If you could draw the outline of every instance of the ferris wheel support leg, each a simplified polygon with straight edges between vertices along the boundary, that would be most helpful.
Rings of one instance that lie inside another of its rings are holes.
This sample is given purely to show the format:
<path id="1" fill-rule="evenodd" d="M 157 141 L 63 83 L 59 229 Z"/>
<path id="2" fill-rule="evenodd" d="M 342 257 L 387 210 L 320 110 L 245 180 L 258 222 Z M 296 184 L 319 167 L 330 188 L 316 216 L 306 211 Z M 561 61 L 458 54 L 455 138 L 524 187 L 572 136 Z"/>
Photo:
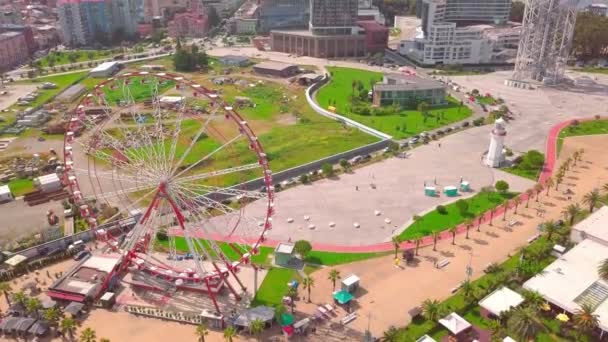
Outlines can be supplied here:
<path id="1" fill-rule="evenodd" d="M 230 272 L 234 278 L 240 286 L 242 291 L 244 292 L 247 290 L 243 283 L 242 283 L 240 279 L 237 275 L 232 266 L 231 266 L 228 268 Z M 238 300 L 240 300 L 240 297 L 237 297 Z"/>
<path id="2" fill-rule="evenodd" d="M 228 287 L 230 291 L 234 296 L 237 301 L 240 301 L 241 299 L 240 295 L 238 294 L 230 283 L 227 279 L 229 277 L 225 276 L 224 275 L 224 271 L 223 273 L 214 261 L 211 262 L 224 283 Z M 228 269 L 235 278 L 240 285 L 240 281 L 236 275 L 232 270 L 230 265 Z"/>
<path id="3" fill-rule="evenodd" d="M 219 307 L 214 294 L 211 290 L 210 283 L 209 285 L 209 281 L 206 277 L 205 279 L 205 282 L 207 289 L 208 294 L 210 297 L 215 307 L 218 314 L 222 312 L 221 311 Z"/>

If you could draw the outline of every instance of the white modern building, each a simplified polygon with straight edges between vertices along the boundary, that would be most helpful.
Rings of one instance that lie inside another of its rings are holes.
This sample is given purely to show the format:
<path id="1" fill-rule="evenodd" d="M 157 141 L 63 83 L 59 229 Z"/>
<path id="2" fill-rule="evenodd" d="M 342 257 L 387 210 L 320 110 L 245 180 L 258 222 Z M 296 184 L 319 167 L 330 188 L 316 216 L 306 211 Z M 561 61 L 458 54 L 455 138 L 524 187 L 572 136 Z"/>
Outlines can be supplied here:
<path id="1" fill-rule="evenodd" d="M 411 40 L 402 41 L 398 52 L 423 65 L 450 64 L 483 64 L 501 62 L 508 58 L 514 57 L 519 37 L 520 28 L 516 25 L 507 24 L 509 10 L 504 11 L 506 5 L 510 10 L 510 1 L 500 0 L 483 1 L 479 0 L 418 0 L 417 15 L 421 20 L 421 26 L 417 28 L 415 37 Z M 463 8 L 472 8 L 477 7 L 479 11 L 464 12 Z M 509 49 L 514 51 L 508 53 L 504 51 Z"/>
<path id="2" fill-rule="evenodd" d="M 581 304 L 587 304 L 591 306 L 598 317 L 600 328 L 604 331 L 608 331 L 608 282 L 601 279 L 598 273 L 598 267 L 604 260 L 608 259 L 608 232 L 606 228 L 608 223 L 608 207 L 603 207 L 578 224 L 573 228 L 571 238 L 577 245 L 562 255 L 541 273 L 527 281 L 523 286 L 526 289 L 537 291 L 550 303 L 572 314 L 581 308 Z"/>
<path id="3" fill-rule="evenodd" d="M 105 78 L 110 77 L 120 69 L 120 64 L 117 62 L 104 62 L 96 67 L 90 71 L 89 76 L 95 78 Z"/>

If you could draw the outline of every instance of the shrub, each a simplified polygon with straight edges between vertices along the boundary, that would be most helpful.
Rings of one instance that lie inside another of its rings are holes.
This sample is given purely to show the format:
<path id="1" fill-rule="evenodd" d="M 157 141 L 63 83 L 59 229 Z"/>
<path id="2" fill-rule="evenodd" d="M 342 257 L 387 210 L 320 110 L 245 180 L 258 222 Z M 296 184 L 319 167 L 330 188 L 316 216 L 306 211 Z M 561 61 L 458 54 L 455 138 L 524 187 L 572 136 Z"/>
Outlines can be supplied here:
<path id="1" fill-rule="evenodd" d="M 507 148 L 505 154 L 508 157 L 510 157 L 514 155 L 513 151 L 509 148 Z"/>
<path id="2" fill-rule="evenodd" d="M 469 203 L 466 201 L 462 199 L 459 199 L 459 200 L 455 202 L 455 205 L 458 209 L 461 215 L 461 216 L 465 216 L 465 215 L 468 211 L 469 207 Z"/>
<path id="3" fill-rule="evenodd" d="M 468 127 L 470 124 L 470 122 L 466 121 L 464 123 L 463 121 L 462 127 Z"/>
<path id="4" fill-rule="evenodd" d="M 322 168 L 323 174 L 327 176 L 328 177 L 330 177 L 334 175 L 334 172 L 333 165 L 329 163 L 324 163 L 322 166 Z"/>
<path id="5" fill-rule="evenodd" d="M 301 256 L 303 258 L 305 258 L 308 253 L 312 250 L 312 246 L 309 241 L 303 240 L 299 240 L 295 242 L 294 248 L 295 252 Z"/>
<path id="6" fill-rule="evenodd" d="M 162 241 L 166 241 L 168 240 L 168 236 L 167 232 L 164 229 L 157 231 L 156 236 L 157 240 Z"/>
<path id="7" fill-rule="evenodd" d="M 479 126 L 483 125 L 485 120 L 483 119 L 485 118 L 478 118 L 474 120 L 473 123 L 474 126 Z"/>
<path id="8" fill-rule="evenodd" d="M 349 167 L 350 166 L 347 160 L 343 158 L 339 160 L 339 164 L 343 170 L 347 170 Z"/>
<path id="9" fill-rule="evenodd" d="M 445 206 L 441 205 L 439 205 L 436 207 L 436 211 L 440 214 L 443 215 L 447 214 L 447 210 Z"/>
<path id="10" fill-rule="evenodd" d="M 571 126 L 578 126 L 580 123 L 580 121 L 576 119 L 574 119 L 573 121 L 572 119 Z"/>
<path id="11" fill-rule="evenodd" d="M 500 180 L 496 182 L 495 186 L 496 190 L 502 193 L 506 192 L 509 188 L 509 184 L 505 181 L 504 180 Z"/>
<path id="12" fill-rule="evenodd" d="M 602 117 L 600 115 L 596 115 L 593 117 L 597 120 L 598 120 Z"/>
<path id="13" fill-rule="evenodd" d="M 310 182 L 309 176 L 307 174 L 304 174 L 300 175 L 299 179 L 301 183 L 306 184 Z"/>

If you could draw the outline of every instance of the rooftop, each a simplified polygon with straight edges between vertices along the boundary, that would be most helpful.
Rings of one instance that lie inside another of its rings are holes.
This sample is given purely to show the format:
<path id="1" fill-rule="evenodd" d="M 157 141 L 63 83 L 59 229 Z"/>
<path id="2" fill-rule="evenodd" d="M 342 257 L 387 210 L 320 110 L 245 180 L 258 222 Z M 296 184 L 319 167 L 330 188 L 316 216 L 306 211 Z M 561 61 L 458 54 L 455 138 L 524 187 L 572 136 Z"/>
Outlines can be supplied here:
<path id="1" fill-rule="evenodd" d="M 437 81 L 428 79 L 421 78 L 416 76 L 394 73 L 385 74 L 385 79 L 387 83 L 378 83 L 374 85 L 374 89 L 381 90 L 412 90 L 419 89 L 417 90 L 445 88 L 445 86 L 441 83 Z"/>
<path id="2" fill-rule="evenodd" d="M 605 228 L 608 227 L 608 206 L 603 206 L 588 217 L 584 220 L 575 225 L 573 229 L 573 234 L 578 234 L 582 238 L 589 238 L 602 243 L 608 246 L 608 229 Z"/>
<path id="3" fill-rule="evenodd" d="M 116 67 L 119 63 L 115 61 L 110 61 L 112 62 L 105 62 L 99 65 L 90 71 L 93 73 L 94 72 L 102 72 L 110 69 Z"/>
<path id="4" fill-rule="evenodd" d="M 279 71 L 296 66 L 297 65 L 278 62 L 270 61 L 267 61 L 256 64 L 254 67 L 255 68 L 271 70 L 279 70 Z"/>
<path id="5" fill-rule="evenodd" d="M 439 320 L 439 323 L 442 325 L 452 333 L 456 335 L 470 328 L 471 324 L 463 318 L 454 312 Z"/>
<path id="6" fill-rule="evenodd" d="M 573 313 L 580 308 L 580 303 L 588 303 L 596 307 L 594 313 L 599 317 L 600 327 L 604 330 L 608 330 L 608 283 L 600 280 L 597 270 L 599 264 L 608 257 L 608 247 L 600 243 L 591 240 L 585 239 L 561 257 L 545 268 L 544 272 L 527 281 L 524 285 L 526 289 L 537 291 L 548 301 L 571 313 Z"/>
<path id="7" fill-rule="evenodd" d="M 10 194 L 11 193 L 10 189 L 8 185 L 1 185 L 0 188 L 0 195 Z"/>
<path id="8" fill-rule="evenodd" d="M 275 253 L 292 254 L 294 250 L 294 244 L 292 243 L 288 243 L 280 242 L 277 246 L 275 250 Z"/>
<path id="9" fill-rule="evenodd" d="M 506 287 L 501 287 L 491 293 L 479 302 L 480 307 L 485 309 L 494 315 L 499 316 L 501 313 L 509 311 L 512 308 L 516 307 L 522 303 L 524 299 L 520 294 Z"/>

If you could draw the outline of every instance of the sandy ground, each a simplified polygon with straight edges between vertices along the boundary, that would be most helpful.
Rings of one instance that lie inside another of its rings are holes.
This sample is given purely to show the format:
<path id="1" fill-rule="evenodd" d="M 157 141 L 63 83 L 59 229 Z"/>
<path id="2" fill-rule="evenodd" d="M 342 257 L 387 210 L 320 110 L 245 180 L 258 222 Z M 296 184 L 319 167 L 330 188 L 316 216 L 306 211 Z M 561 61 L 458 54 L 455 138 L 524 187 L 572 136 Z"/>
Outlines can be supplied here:
<path id="1" fill-rule="evenodd" d="M 542 208 L 545 212 L 543 219 L 536 216 L 537 204 L 532 200 L 529 210 L 520 205 L 517 216 L 509 212 L 507 216 L 507 221 L 495 220 L 493 227 L 482 225 L 481 232 L 471 231 L 470 239 L 466 241 L 463 235 L 456 236 L 456 245 L 452 245 L 450 240 L 439 243 L 435 252 L 430 247 L 421 250 L 417 265 L 400 268 L 395 267 L 391 256 L 336 267 L 344 277 L 352 273 L 357 274 L 361 279 L 361 288 L 358 293 L 357 303 L 359 316 L 350 326 L 362 331 L 367 327 L 368 321 L 367 317 L 371 313 L 371 329 L 377 335 L 392 325 L 403 326 L 409 322 L 408 311 L 419 305 L 426 299 L 444 299 L 450 295 L 450 290 L 465 279 L 465 269 L 470 259 L 474 272 L 474 277 L 479 277 L 486 266 L 493 262 L 502 262 L 517 249 L 527 244 L 527 239 L 536 234 L 536 226 L 543 221 L 560 218 L 562 209 L 571 202 L 561 196 L 560 191 L 551 191 L 549 196 L 541 195 Z M 607 182 L 608 176 L 605 171 L 608 164 L 608 155 L 604 150 L 608 143 L 608 136 L 594 136 L 568 139 L 562 151 L 560 162 L 578 148 L 586 148 L 584 163 L 580 164 L 567 174 L 562 190 L 567 186 L 575 192 L 573 201 L 580 202 L 585 193 Z M 332 284 L 328 279 L 329 267 L 313 273 L 316 283 L 311 295 L 314 304 L 298 303 L 297 309 L 309 313 L 314 313 L 318 304 L 331 303 Z M 435 260 L 449 259 L 451 264 L 440 270 L 433 268 Z M 522 223 L 512 229 L 506 228 L 506 223 L 514 218 Z M 336 319 L 344 317 L 345 312 L 341 310 Z"/>

